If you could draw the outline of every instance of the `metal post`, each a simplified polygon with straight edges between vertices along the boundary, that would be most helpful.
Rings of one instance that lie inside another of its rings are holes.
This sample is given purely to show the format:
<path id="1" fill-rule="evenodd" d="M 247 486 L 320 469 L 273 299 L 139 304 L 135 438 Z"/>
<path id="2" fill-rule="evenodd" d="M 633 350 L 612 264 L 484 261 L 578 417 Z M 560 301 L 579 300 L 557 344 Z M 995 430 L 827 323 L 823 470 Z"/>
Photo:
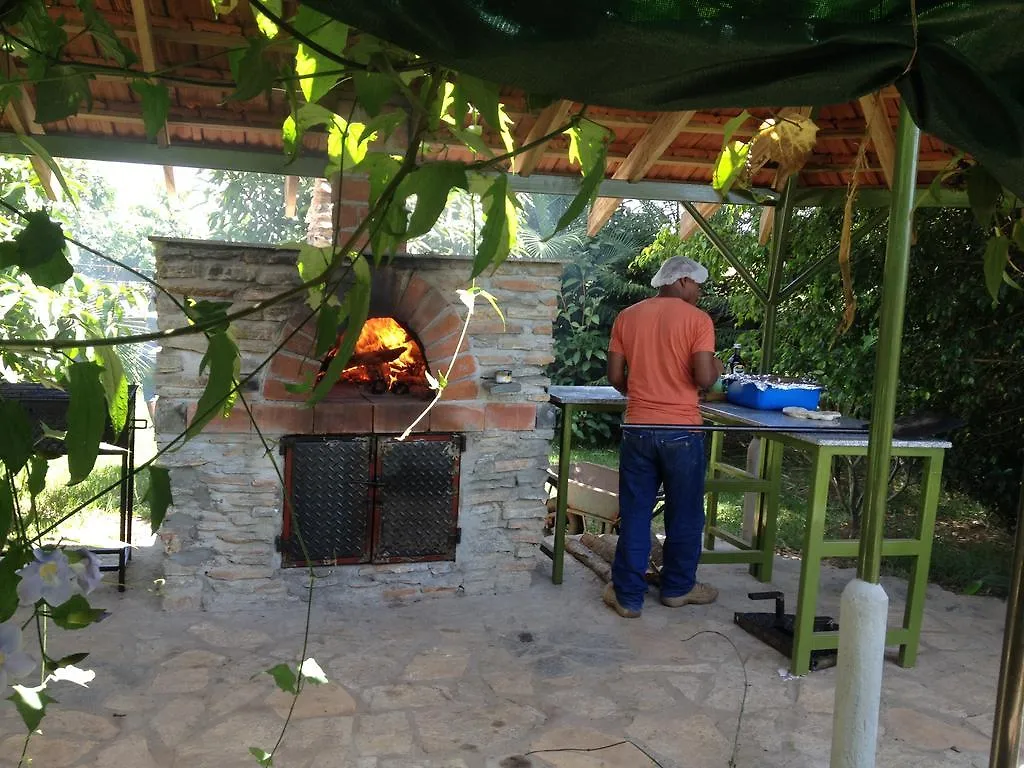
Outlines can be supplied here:
<path id="1" fill-rule="evenodd" d="M 557 495 L 552 573 L 552 582 L 557 585 L 562 583 L 564 562 L 566 528 L 567 524 L 567 501 L 570 464 L 572 429 L 572 423 L 575 407 L 570 404 L 563 404 L 562 409 L 562 415 L 560 439 L 560 448 L 558 464 Z"/>
<path id="2" fill-rule="evenodd" d="M 857 574 L 864 581 L 878 583 L 880 576 L 882 542 L 890 472 L 892 434 L 894 418 L 912 232 L 913 196 L 915 189 L 920 132 L 903 103 L 900 110 L 892 196 L 884 270 L 869 445 L 865 511 L 863 515 Z"/>
<path id="3" fill-rule="evenodd" d="M 768 300 L 768 295 L 729 247 L 718 235 L 693 204 L 685 200 L 681 200 L 680 203 L 687 212 L 691 216 L 713 245 L 737 272 L 762 304 L 766 304 Z"/>
<path id="4" fill-rule="evenodd" d="M 1022 478 L 1017 523 L 1015 551 L 1010 590 L 1007 602 L 1007 614 L 1002 651 L 1002 656 L 993 726 L 989 768 L 1018 768 L 1019 762 L 1021 729 L 1024 712 L 1024 478 Z"/>
<path id="5" fill-rule="evenodd" d="M 783 254 L 787 232 L 791 216 L 793 192 L 796 185 L 796 174 L 789 177 L 782 192 L 781 198 L 775 212 L 771 251 L 769 265 L 768 290 L 764 321 L 762 327 L 762 342 L 760 372 L 764 374 L 770 373 L 774 359 L 776 335 L 776 324 L 782 275 L 785 259 Z"/>

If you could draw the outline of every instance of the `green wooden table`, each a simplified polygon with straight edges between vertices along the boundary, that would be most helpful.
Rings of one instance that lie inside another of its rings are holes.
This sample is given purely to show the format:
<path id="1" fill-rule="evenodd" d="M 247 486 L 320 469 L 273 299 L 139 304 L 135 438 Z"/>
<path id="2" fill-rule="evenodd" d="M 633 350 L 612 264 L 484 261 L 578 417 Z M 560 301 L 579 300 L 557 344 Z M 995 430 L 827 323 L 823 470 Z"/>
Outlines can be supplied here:
<path id="1" fill-rule="evenodd" d="M 760 471 L 756 474 L 721 462 L 722 432 L 713 432 L 706 490 L 710 498 L 701 564 L 748 563 L 756 579 L 771 581 L 776 535 L 784 449 L 803 451 L 812 459 L 795 620 L 792 673 L 803 674 L 809 670 L 811 650 L 838 648 L 838 632 L 813 632 L 822 558 L 855 557 L 860 543 L 857 539 L 829 540 L 824 536 L 825 512 L 834 457 L 867 455 L 868 434 L 835 434 L 834 429 L 859 429 L 864 422 L 846 418 L 830 425 L 824 421 L 815 432 L 781 432 L 786 426 L 807 429 L 809 422 L 772 411 L 761 411 L 725 403 L 706 403 L 701 406 L 702 415 L 713 424 L 748 427 L 764 441 Z M 942 440 L 893 440 L 892 456 L 920 459 L 923 463 L 921 503 L 914 536 L 908 538 L 883 540 L 882 555 L 913 558 L 902 625 L 887 631 L 887 645 L 899 645 L 899 665 L 911 667 L 916 661 L 944 454 L 951 444 Z M 562 410 L 552 582 L 560 585 L 563 576 L 568 476 L 571 459 L 571 419 L 578 410 L 622 411 L 626 399 L 611 387 L 550 387 L 551 402 Z M 758 494 L 752 539 L 748 541 L 718 528 L 716 517 L 717 495 L 724 491 Z M 734 551 L 714 551 L 714 540 L 723 539 L 738 548 Z"/>

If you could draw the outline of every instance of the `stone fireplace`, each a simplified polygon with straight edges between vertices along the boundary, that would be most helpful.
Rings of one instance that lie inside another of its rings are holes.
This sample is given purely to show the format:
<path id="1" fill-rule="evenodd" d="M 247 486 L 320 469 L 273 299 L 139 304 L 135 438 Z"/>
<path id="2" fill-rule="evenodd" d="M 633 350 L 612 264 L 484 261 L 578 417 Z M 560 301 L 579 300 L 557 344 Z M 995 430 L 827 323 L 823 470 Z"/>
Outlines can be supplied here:
<path id="1" fill-rule="evenodd" d="M 511 261 L 476 282 L 496 296 L 506 317 L 505 324 L 485 301 L 479 301 L 461 352 L 455 352 L 466 309 L 455 292 L 466 285 L 471 262 L 460 257 L 400 256 L 374 271 L 369 317 L 387 319 L 389 330 L 377 330 L 324 401 L 311 408 L 289 386 L 322 374 L 330 360 L 313 356 L 314 326 L 302 296 L 236 322 L 233 327 L 241 351 L 243 375 L 256 369 L 277 345 L 284 346 L 245 388 L 246 401 L 283 474 L 283 483 L 241 404 L 163 460 L 170 467 L 174 504 L 163 526 L 166 608 L 233 608 L 306 593 L 306 559 L 288 523 L 295 519 L 310 538 L 309 560 L 315 564 L 317 599 L 332 603 L 398 602 L 443 595 L 489 593 L 519 589 L 530 584 L 545 511 L 544 475 L 553 428 L 544 368 L 552 359 L 552 326 L 562 265 L 543 261 Z M 155 239 L 158 280 L 175 295 L 251 304 L 298 283 L 294 251 L 251 245 Z M 206 379 L 198 374 L 205 340 L 186 335 L 163 342 L 156 375 L 158 444 L 164 445 L 181 432 L 194 413 Z M 395 438 L 418 417 L 432 397 L 419 370 L 446 370 L 453 365 L 443 399 L 418 424 L 407 442 Z M 185 323 L 175 306 L 162 296 L 156 300 L 161 330 Z M 286 515 L 285 483 L 300 509 Z M 497 383 L 495 374 L 510 369 L 513 383 Z"/>

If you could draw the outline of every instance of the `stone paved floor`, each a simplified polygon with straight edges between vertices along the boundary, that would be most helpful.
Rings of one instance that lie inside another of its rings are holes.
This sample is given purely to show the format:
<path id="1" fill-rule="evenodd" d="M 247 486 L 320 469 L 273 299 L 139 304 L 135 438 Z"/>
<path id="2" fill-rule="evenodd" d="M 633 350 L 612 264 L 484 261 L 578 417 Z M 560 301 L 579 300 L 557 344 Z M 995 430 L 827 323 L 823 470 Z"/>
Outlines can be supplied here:
<path id="1" fill-rule="evenodd" d="M 731 624 L 733 611 L 750 609 L 744 594 L 759 587 L 739 565 L 704 568 L 703 577 L 721 587 L 722 598 L 714 606 L 667 609 L 650 600 L 641 620 L 622 620 L 600 605 L 598 578 L 568 558 L 566 584 L 557 588 L 548 581 L 549 560 L 540 561 L 531 591 L 498 598 L 450 598 L 376 610 L 361 608 L 314 616 L 309 649 L 332 681 L 303 695 L 275 764 L 280 767 L 425 768 L 636 768 L 655 764 L 629 743 L 596 752 L 529 753 L 533 750 L 598 747 L 627 739 L 642 746 L 664 766 L 726 767 L 731 757 L 744 674 L 729 643 L 711 634 L 682 642 L 699 629 L 716 629 L 733 638 L 746 664 L 749 688 L 735 759 L 740 768 L 827 766 L 835 669 L 796 679 L 781 678 L 782 658 Z M 53 653 L 89 649 L 97 677 L 88 690 L 61 683 L 42 730 L 29 747 L 35 765 L 140 768 L 227 768 L 256 765 L 247 748 L 271 747 L 290 703 L 261 670 L 296 657 L 302 642 L 303 604 L 237 614 L 162 613 L 148 587 L 154 571 L 153 553 L 142 552 L 130 572 L 133 588 L 123 596 L 106 586 L 93 602 L 114 612 L 111 618 L 76 635 L 58 633 Z M 946 768 L 986 765 L 1004 607 L 995 599 L 956 596 L 931 588 L 918 667 L 906 670 L 886 664 L 879 766 Z M 14 765 L 21 750 L 21 725 L 8 702 L 0 702 L 0 765 Z M 852 572 L 825 569 L 821 610 L 837 611 L 838 594 Z M 793 596 L 799 564 L 780 560 L 776 584 Z M 894 609 L 900 606 L 900 586 L 891 584 Z"/>

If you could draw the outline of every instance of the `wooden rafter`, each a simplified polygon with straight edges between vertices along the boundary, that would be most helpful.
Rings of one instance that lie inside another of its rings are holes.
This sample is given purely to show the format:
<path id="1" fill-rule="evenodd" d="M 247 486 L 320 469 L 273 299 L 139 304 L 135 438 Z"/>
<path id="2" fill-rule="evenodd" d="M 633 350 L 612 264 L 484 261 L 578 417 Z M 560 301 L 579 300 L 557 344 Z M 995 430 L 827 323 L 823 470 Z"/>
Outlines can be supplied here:
<path id="1" fill-rule="evenodd" d="M 147 5 L 147 0 L 131 0 L 132 11 L 143 67 L 148 72 L 157 71 L 158 63 L 149 12 Z M 173 168 L 169 166 L 163 166 L 165 186 L 169 199 L 177 200 L 177 192 Z M 157 142 L 159 146 L 166 147 L 170 144 L 166 123 L 157 134 Z"/>
<path id="2" fill-rule="evenodd" d="M 522 142 L 523 145 L 536 141 L 551 132 L 564 123 L 568 115 L 571 104 L 568 100 L 559 100 L 549 105 L 542 110 Z M 545 142 L 522 153 L 516 160 L 516 172 L 522 176 L 528 176 L 533 172 L 544 155 L 545 149 L 550 142 Z"/>
<path id="3" fill-rule="evenodd" d="M 294 175 L 289 175 L 285 177 L 284 197 L 285 195 L 285 216 L 289 218 L 295 218 L 297 211 L 297 201 L 299 185 L 299 177 Z"/>
<path id="4" fill-rule="evenodd" d="M 763 246 L 767 244 L 773 228 L 775 215 L 775 207 L 763 207 L 761 213 L 759 228 L 759 244 Z M 796 114 L 809 119 L 813 107 L 801 107 L 781 110 L 779 114 L 783 117 L 787 114 Z M 790 175 L 777 170 L 772 188 L 777 191 L 781 191 L 785 186 Z"/>
<path id="5" fill-rule="evenodd" d="M 895 157 L 895 140 L 893 131 L 881 93 L 865 95 L 858 100 L 864 113 L 869 138 L 879 162 L 887 187 L 892 188 Z"/>
<path id="6" fill-rule="evenodd" d="M 8 101 L 6 113 L 15 133 L 21 136 L 27 136 L 44 133 L 44 129 L 36 122 L 34 108 L 30 99 L 23 86 Z M 30 161 L 44 191 L 48 198 L 52 200 L 57 200 L 57 193 L 51 169 L 42 158 L 32 153 Z"/>
<path id="7" fill-rule="evenodd" d="M 618 180 L 637 181 L 643 178 L 651 167 L 656 164 L 678 135 L 680 131 L 694 116 L 695 111 L 668 112 L 660 115 L 615 171 L 612 178 Z M 622 200 L 615 198 L 599 198 L 592 207 L 588 220 L 588 234 L 595 235 L 611 217 Z"/>
<path id="8" fill-rule="evenodd" d="M 678 230 L 679 239 L 685 240 L 694 234 L 699 228 L 697 220 L 690 215 L 687 211 L 682 210 Z M 706 220 L 715 214 L 722 205 L 719 203 L 703 203 L 696 205 L 696 209 L 705 220 Z"/>

